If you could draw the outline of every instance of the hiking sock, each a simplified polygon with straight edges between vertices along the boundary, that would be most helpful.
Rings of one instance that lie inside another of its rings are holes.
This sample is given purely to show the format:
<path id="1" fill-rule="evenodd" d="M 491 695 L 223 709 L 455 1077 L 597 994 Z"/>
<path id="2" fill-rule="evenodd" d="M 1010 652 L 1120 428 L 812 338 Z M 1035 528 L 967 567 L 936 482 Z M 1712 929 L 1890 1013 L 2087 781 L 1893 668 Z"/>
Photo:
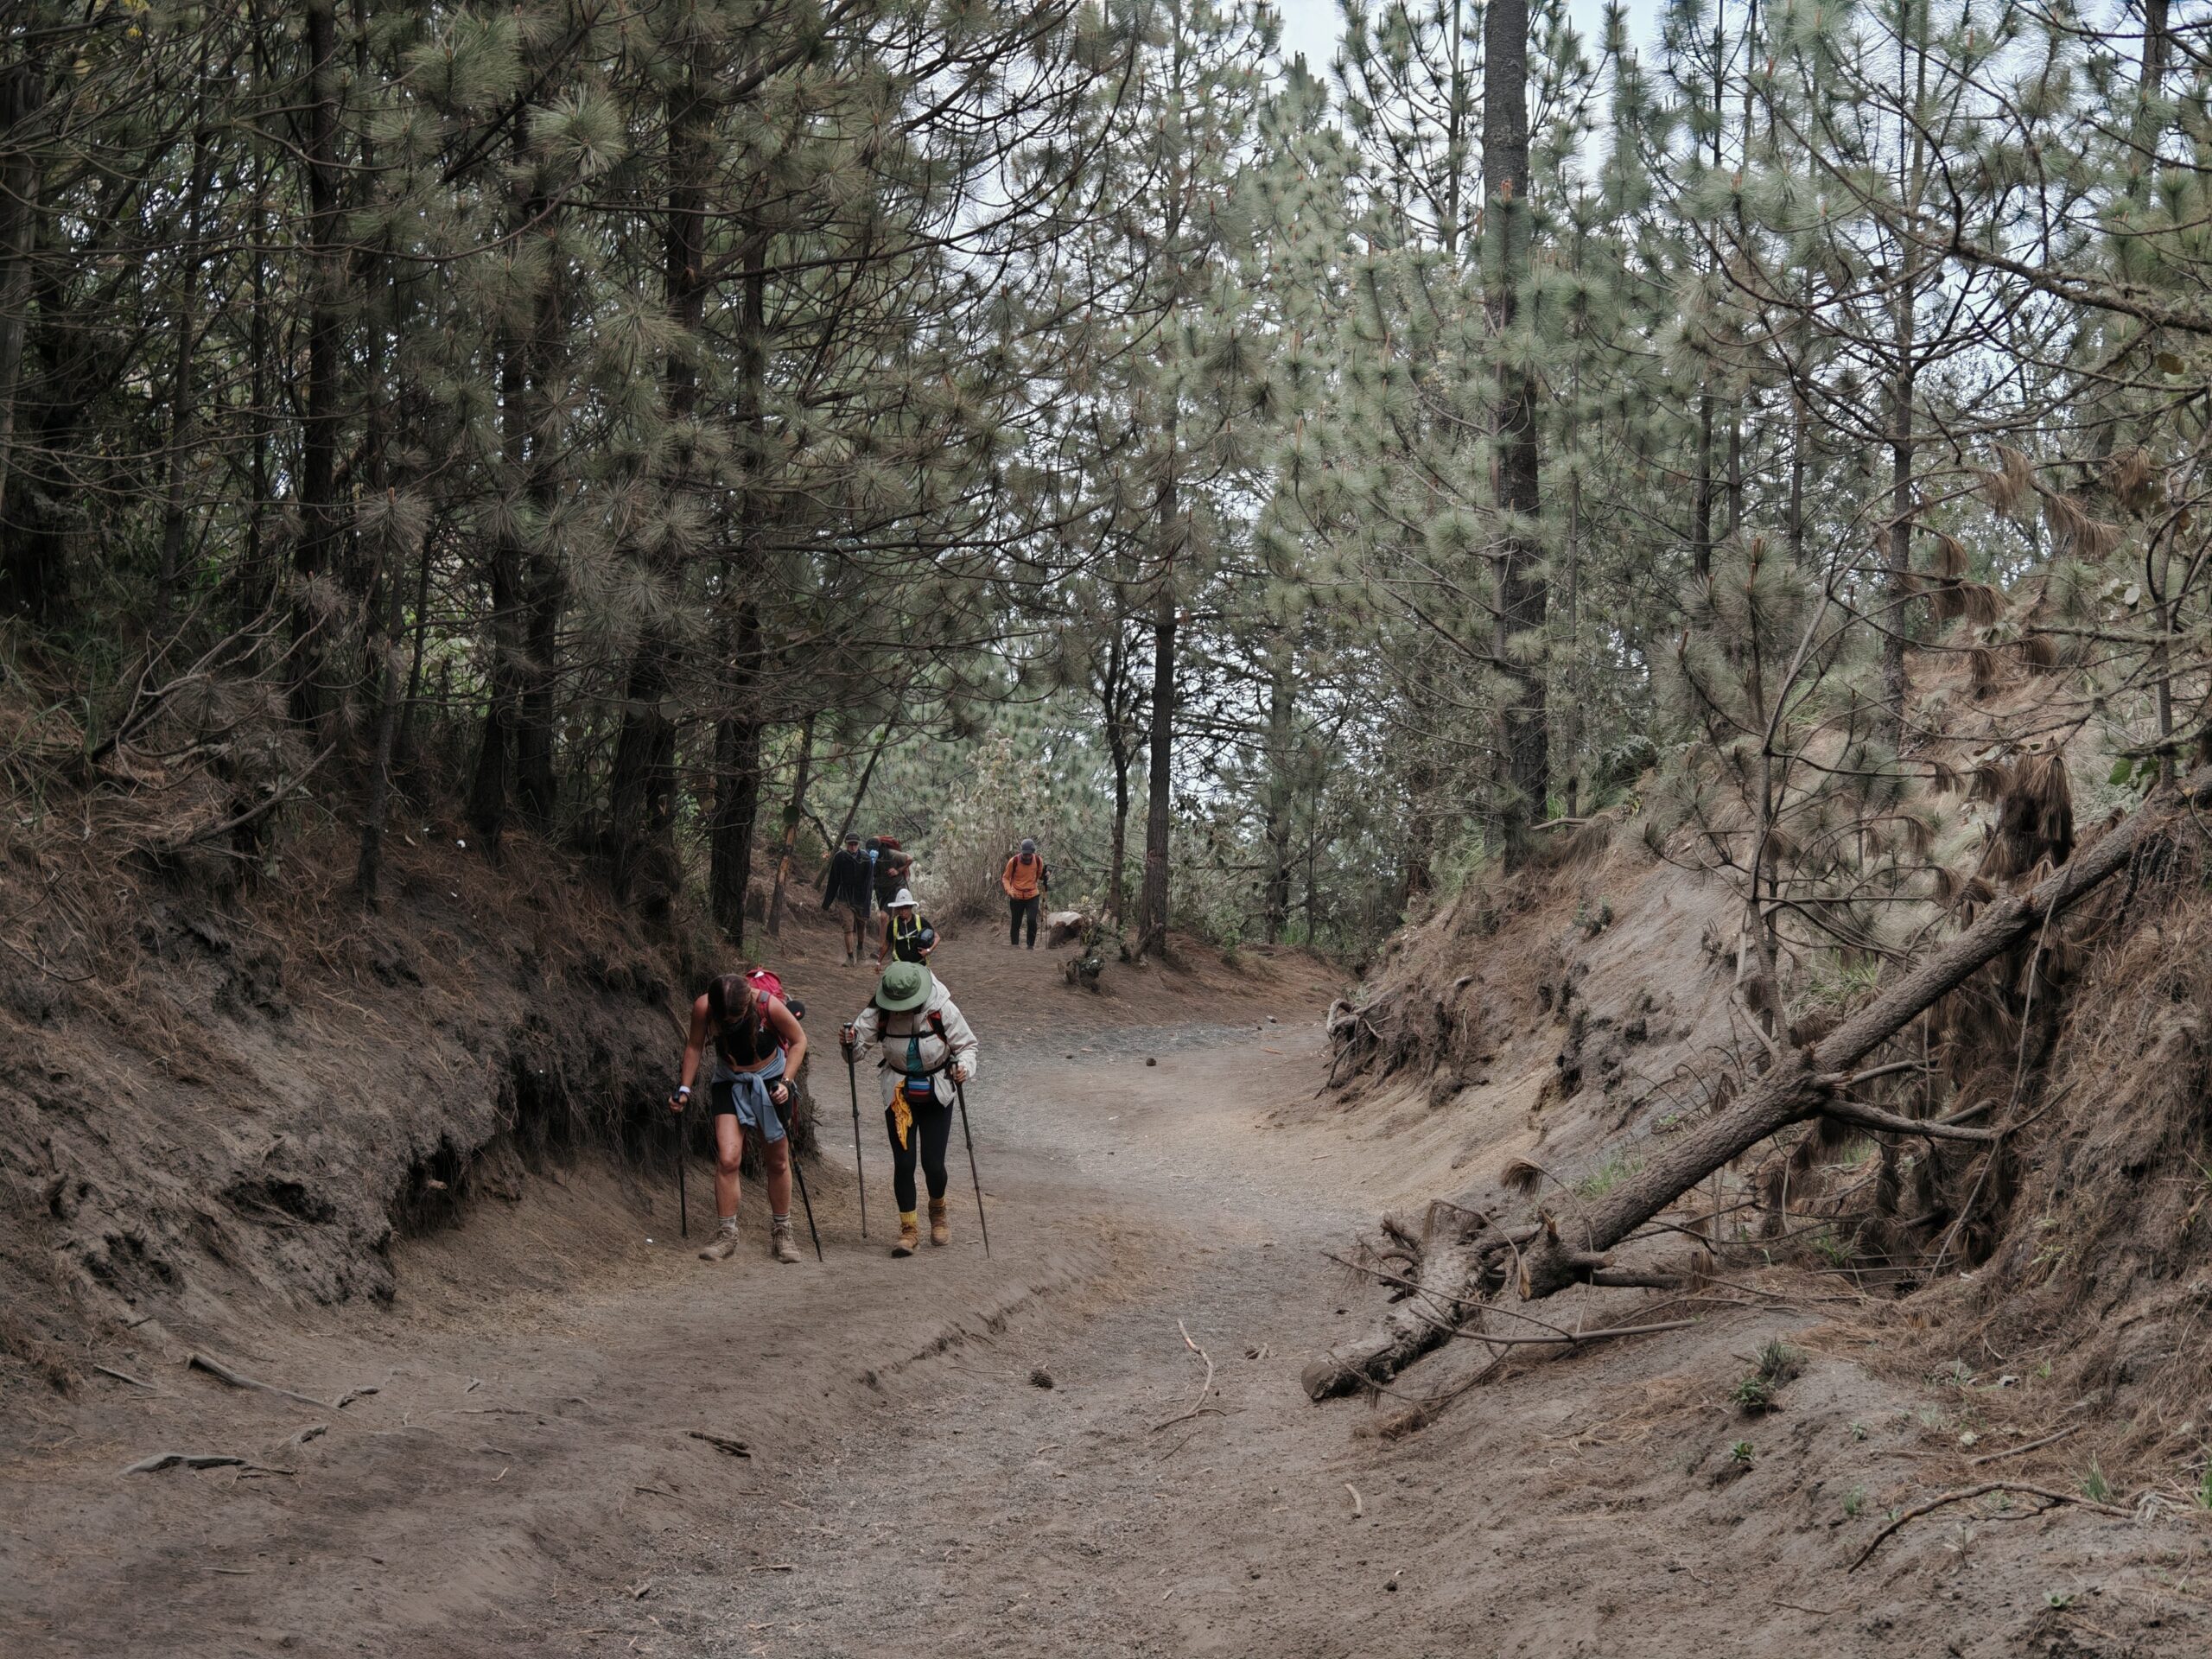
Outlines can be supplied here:
<path id="1" fill-rule="evenodd" d="M 772 1224 L 775 1229 L 788 1230 L 791 1225 L 791 1218 L 788 1211 L 781 1213 L 772 1213 Z"/>

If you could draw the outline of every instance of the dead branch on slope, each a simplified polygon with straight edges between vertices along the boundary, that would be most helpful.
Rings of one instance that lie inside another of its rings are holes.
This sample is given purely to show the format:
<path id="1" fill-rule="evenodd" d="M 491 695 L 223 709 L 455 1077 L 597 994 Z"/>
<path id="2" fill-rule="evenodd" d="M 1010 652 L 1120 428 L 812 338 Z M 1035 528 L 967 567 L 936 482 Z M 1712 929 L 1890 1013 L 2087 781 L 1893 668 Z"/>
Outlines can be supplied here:
<path id="1" fill-rule="evenodd" d="M 1866 1561 L 1886 1539 L 1912 1521 L 1939 1508 L 1996 1491 L 2015 1492 L 2044 1500 L 2048 1508 L 2068 1504 L 2122 1519 L 2136 1519 L 2136 1511 L 2033 1484 L 2001 1479 L 1985 1482 L 1942 1494 L 1910 1507 L 1884 1526 L 1854 1559 L 1847 1571 L 1855 1571 Z"/>

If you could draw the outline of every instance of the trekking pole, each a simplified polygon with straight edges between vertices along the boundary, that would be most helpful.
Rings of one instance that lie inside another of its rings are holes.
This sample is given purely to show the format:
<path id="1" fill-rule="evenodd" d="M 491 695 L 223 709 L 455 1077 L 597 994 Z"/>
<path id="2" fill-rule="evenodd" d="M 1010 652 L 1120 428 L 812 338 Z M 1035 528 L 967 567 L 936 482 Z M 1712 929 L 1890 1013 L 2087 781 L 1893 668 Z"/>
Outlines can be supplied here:
<path id="1" fill-rule="evenodd" d="M 979 1170 L 976 1162 L 965 1103 L 963 1082 L 955 1079 L 956 1096 L 958 1103 L 964 1140 L 971 1166 L 971 1172 L 978 1208 L 978 1220 L 987 1259 L 990 1256 L 987 1220 L 981 1188 Z"/>
<path id="2" fill-rule="evenodd" d="M 684 1129 L 683 1111 L 680 1108 L 675 1116 L 675 1157 L 678 1174 L 680 1224 L 681 1236 L 688 1240 L 688 1201 L 685 1179 Z"/>
<path id="3" fill-rule="evenodd" d="M 857 1102 L 856 1066 L 855 1056 L 849 1052 L 847 1055 L 849 1070 L 849 1084 L 852 1103 L 852 1116 L 855 1158 L 856 1180 L 859 1189 L 861 1227 L 864 1240 L 868 1236 L 866 1209 L 864 1170 L 862 1166 L 860 1118 Z"/>
<path id="4" fill-rule="evenodd" d="M 791 1166 L 798 1185 L 809 1224 L 810 1233 L 818 1262 L 823 1261 L 822 1247 L 798 1153 L 793 1147 L 789 1152 Z"/>
<path id="5" fill-rule="evenodd" d="M 786 1141 L 789 1163 L 797 1184 L 809 1224 L 810 1234 L 819 1262 L 823 1260 L 821 1243 L 797 1148 L 789 1141 L 789 1122 L 785 1122 Z M 787 1103 L 796 1103 L 795 1089 L 787 1093 Z M 771 1111 L 777 1110 L 772 1099 L 770 1105 Z"/>

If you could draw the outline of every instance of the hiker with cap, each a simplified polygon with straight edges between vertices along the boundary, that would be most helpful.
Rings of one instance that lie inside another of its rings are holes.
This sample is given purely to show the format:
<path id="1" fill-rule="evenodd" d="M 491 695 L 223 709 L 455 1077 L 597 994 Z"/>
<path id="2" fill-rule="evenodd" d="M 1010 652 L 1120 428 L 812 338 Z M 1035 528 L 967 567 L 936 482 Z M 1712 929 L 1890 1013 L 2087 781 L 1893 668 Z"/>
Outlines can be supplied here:
<path id="1" fill-rule="evenodd" d="M 848 1058 L 874 1044 L 880 1048 L 880 1073 L 901 1227 L 893 1256 L 912 1256 L 919 1244 L 915 1166 L 918 1160 L 930 1194 L 930 1236 L 933 1246 L 950 1243 L 946 1160 L 954 1109 L 953 1085 L 975 1077 L 980 1047 L 971 1028 L 940 981 L 919 963 L 900 961 L 886 967 L 871 1001 L 840 1033 Z"/>
<path id="2" fill-rule="evenodd" d="M 868 855 L 862 851 L 857 832 L 846 833 L 842 849 L 831 856 L 825 880 L 822 908 L 837 907 L 844 932 L 844 965 L 851 966 L 859 959 L 873 904 L 873 866 Z"/>
<path id="3" fill-rule="evenodd" d="M 671 1109 L 681 1113 L 691 1096 L 703 1049 L 711 1036 L 715 1059 L 709 1091 L 716 1154 L 715 1192 L 719 1226 L 715 1238 L 699 1252 L 702 1260 L 724 1261 L 737 1249 L 740 1173 L 745 1134 L 757 1136 L 772 1213 L 770 1253 L 779 1262 L 797 1263 L 801 1258 L 791 1229 L 792 1174 L 788 1137 L 780 1114 L 791 1103 L 791 1086 L 807 1055 L 807 1039 L 798 1018 L 782 998 L 755 985 L 753 975 L 730 974 L 718 976 L 693 1006 L 677 1090 L 670 1102 Z M 772 985 L 773 978 L 756 969 Z"/>
<path id="4" fill-rule="evenodd" d="M 1001 885 L 1010 904 L 1010 947 L 1020 948 L 1026 920 L 1027 949 L 1034 950 L 1042 899 L 1049 886 L 1049 873 L 1033 838 L 1022 839 L 1018 853 L 1007 861 L 1001 874 Z"/>
<path id="5" fill-rule="evenodd" d="M 910 889 L 901 887 L 888 901 L 880 934 L 877 968 L 880 973 L 890 961 L 925 964 L 938 939 L 935 930 L 920 914 L 918 903 Z"/>

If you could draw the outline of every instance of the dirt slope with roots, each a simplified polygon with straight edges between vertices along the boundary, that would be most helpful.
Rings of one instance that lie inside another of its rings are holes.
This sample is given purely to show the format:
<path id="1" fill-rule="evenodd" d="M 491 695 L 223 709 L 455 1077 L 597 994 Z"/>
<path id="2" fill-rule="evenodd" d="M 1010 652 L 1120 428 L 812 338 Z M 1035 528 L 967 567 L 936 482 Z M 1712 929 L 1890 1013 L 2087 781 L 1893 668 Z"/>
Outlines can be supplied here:
<path id="1" fill-rule="evenodd" d="M 1333 1090 L 1314 1109 L 1383 1120 L 1409 1160 L 1440 1166 L 1433 1192 L 1478 1211 L 1497 1207 L 1534 1183 L 1564 1204 L 1607 1185 L 1639 1160 L 1639 1144 L 1722 1099 L 1733 1086 L 1734 1055 L 1751 1027 L 1732 988 L 1738 907 L 1725 886 L 1659 865 L 1630 837 L 1614 838 L 1602 825 L 1535 880 L 1470 887 L 1426 925 L 1400 933 L 1359 992 L 1332 1012 Z"/>

